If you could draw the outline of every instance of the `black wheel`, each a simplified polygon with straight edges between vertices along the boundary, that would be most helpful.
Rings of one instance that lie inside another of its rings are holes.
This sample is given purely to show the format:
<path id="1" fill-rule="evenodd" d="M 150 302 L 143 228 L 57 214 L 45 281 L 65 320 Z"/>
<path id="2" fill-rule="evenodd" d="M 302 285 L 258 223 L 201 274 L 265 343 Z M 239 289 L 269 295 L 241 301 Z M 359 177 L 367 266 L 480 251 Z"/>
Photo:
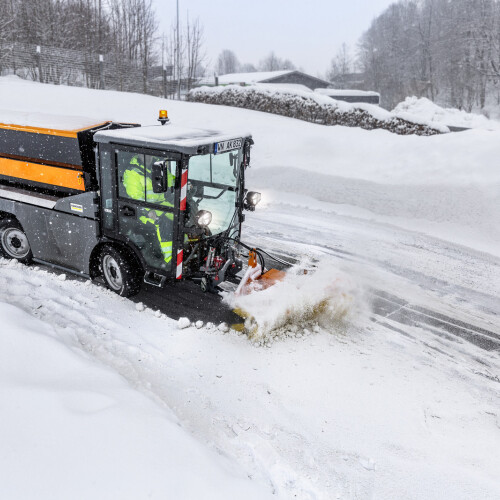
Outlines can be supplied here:
<path id="1" fill-rule="evenodd" d="M 125 297 L 129 297 L 137 294 L 141 287 L 141 282 L 140 271 L 135 263 L 134 259 L 130 258 L 126 253 L 106 244 L 101 251 L 100 258 L 100 269 L 107 287 L 114 292 Z"/>
<path id="2" fill-rule="evenodd" d="M 0 221 L 0 251 L 4 257 L 18 260 L 20 262 L 27 264 L 31 263 L 33 256 L 28 239 L 21 226 L 17 221 L 10 219 Z"/>

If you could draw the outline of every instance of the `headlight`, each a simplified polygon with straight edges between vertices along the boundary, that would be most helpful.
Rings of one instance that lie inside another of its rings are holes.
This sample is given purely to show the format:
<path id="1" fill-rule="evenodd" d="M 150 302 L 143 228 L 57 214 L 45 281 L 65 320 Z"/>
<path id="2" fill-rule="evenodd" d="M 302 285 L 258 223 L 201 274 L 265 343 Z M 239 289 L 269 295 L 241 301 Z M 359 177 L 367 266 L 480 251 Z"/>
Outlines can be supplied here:
<path id="1" fill-rule="evenodd" d="M 209 225 L 212 221 L 212 213 L 209 211 L 204 210 L 200 210 L 197 214 L 196 217 L 196 221 L 199 227 L 205 227 Z"/>
<path id="2" fill-rule="evenodd" d="M 246 195 L 244 202 L 244 208 L 251 211 L 255 210 L 255 206 L 259 203 L 261 199 L 261 195 L 259 192 L 255 192 L 249 191 Z"/>

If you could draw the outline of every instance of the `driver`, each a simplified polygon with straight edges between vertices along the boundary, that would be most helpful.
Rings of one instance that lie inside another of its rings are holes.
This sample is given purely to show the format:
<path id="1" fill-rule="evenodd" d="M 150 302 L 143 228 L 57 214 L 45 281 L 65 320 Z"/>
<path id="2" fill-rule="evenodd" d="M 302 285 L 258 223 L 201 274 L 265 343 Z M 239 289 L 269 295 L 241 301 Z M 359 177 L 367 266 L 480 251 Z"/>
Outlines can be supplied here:
<path id="1" fill-rule="evenodd" d="M 174 207 L 166 198 L 166 193 L 154 193 L 153 189 L 151 168 L 144 167 L 144 155 L 134 155 L 131 160 L 129 166 L 125 171 L 123 177 L 123 182 L 127 195 L 134 200 L 145 201 L 168 207 Z M 172 259 L 173 214 L 159 210 L 151 210 L 144 208 L 142 209 L 143 215 L 138 218 L 146 226 L 152 225 L 161 250 L 163 259 L 167 265 Z M 169 185 L 174 185 L 175 181 L 175 177 L 168 169 Z M 153 157 L 150 166 L 156 161 L 161 161 L 164 159 Z"/>

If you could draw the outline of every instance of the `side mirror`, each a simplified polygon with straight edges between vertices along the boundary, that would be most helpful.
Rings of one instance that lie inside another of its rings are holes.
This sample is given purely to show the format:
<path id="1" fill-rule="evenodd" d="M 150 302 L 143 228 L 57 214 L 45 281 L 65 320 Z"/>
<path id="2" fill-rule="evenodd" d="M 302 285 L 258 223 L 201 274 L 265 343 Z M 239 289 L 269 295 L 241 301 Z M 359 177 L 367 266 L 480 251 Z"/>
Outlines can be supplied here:
<path id="1" fill-rule="evenodd" d="M 164 161 L 158 161 L 153 164 L 152 169 L 152 177 L 153 193 L 163 193 L 167 191 L 168 187 L 168 176 L 166 162 Z"/>

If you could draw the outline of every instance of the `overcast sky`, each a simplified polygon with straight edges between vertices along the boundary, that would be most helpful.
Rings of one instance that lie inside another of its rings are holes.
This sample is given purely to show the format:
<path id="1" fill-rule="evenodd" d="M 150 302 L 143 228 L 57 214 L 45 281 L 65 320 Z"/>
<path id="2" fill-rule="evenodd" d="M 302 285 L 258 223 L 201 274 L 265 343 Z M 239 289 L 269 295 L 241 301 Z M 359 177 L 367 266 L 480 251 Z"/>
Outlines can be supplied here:
<path id="1" fill-rule="evenodd" d="M 180 21 L 185 21 L 188 11 L 190 18 L 199 17 L 205 29 L 205 45 L 209 59 L 214 63 L 220 51 L 226 48 L 234 51 L 241 63 L 251 63 L 255 65 L 273 49 L 279 57 L 289 59 L 307 72 L 314 74 L 326 71 L 332 58 L 344 41 L 354 49 L 359 36 L 369 27 L 372 20 L 395 0 L 246 0 L 179 0 Z M 175 20 L 176 0 L 154 0 L 162 31 L 167 31 Z"/>

